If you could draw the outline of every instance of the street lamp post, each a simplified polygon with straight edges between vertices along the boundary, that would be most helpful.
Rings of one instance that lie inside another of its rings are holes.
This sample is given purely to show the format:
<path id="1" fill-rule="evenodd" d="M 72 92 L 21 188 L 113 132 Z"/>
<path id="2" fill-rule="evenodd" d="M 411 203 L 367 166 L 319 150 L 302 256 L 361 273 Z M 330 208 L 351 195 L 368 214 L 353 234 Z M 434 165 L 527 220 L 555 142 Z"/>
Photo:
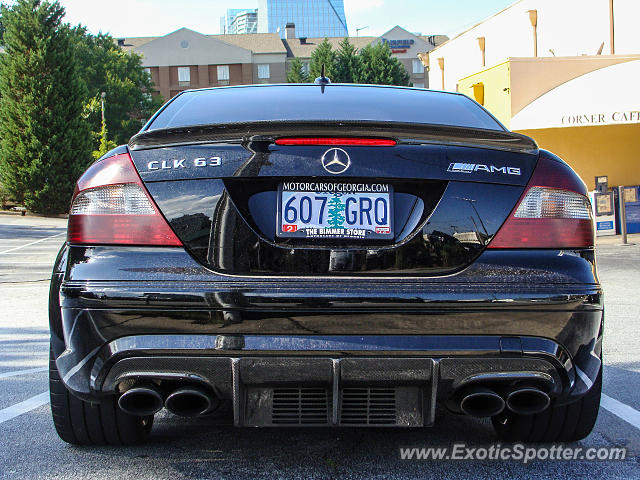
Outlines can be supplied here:
<path id="1" fill-rule="evenodd" d="M 102 122 L 104 125 L 105 121 L 105 104 L 106 92 L 102 92 L 101 95 L 101 108 Z"/>
<path id="2" fill-rule="evenodd" d="M 461 197 L 455 197 L 460 200 L 467 201 L 471 206 L 479 220 L 481 225 L 484 232 L 488 239 L 489 235 L 488 232 L 481 217 L 474 204 L 478 201 L 477 200 L 469 198 Z"/>

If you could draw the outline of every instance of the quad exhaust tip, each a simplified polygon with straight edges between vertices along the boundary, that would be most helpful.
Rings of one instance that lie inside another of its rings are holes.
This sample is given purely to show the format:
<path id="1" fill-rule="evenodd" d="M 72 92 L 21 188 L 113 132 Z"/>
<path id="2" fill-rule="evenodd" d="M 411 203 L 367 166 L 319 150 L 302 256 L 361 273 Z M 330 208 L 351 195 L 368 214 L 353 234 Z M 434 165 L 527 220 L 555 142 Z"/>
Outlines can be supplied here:
<path id="1" fill-rule="evenodd" d="M 513 413 L 521 415 L 531 415 L 540 413 L 547 409 L 551 402 L 549 395 L 543 391 L 535 387 L 529 386 L 515 386 L 506 392 L 502 392 L 505 397 L 486 387 L 479 386 L 466 389 L 459 395 L 460 401 L 459 407 L 462 412 L 475 417 L 490 417 L 498 415 L 506 408 Z"/>
<path id="2" fill-rule="evenodd" d="M 183 387 L 172 392 L 167 398 L 165 402 L 165 407 L 173 414 L 185 417 L 196 417 L 207 413 L 213 410 L 216 405 L 216 397 L 203 389 L 198 387 Z"/>
<path id="3" fill-rule="evenodd" d="M 474 387 L 464 391 L 461 396 L 460 409 L 467 414 L 476 417 L 489 417 L 496 416 L 504 410 L 505 406 L 505 401 L 501 396 L 491 389 L 484 387 Z"/>
<path id="4" fill-rule="evenodd" d="M 156 387 L 152 385 L 140 385 L 126 391 L 118 398 L 118 404 L 119 408 L 130 415 L 139 416 L 146 416 L 153 415 L 163 408 L 164 404 L 162 396 Z"/>
<path id="5" fill-rule="evenodd" d="M 506 404 L 508 409 L 516 414 L 529 415 L 540 413 L 548 408 L 550 404 L 550 398 L 546 393 L 539 389 L 534 387 L 517 387 L 508 393 L 506 400 Z"/>

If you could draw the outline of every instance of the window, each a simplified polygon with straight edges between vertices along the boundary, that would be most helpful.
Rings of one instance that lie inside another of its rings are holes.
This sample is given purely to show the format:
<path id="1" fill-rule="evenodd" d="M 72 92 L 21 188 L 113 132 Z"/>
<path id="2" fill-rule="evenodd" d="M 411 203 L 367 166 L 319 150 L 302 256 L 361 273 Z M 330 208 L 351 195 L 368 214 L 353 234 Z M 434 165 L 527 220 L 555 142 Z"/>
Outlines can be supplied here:
<path id="1" fill-rule="evenodd" d="M 420 74 L 424 73 L 424 66 L 421 61 L 422 60 L 417 59 L 413 59 L 412 62 L 412 69 L 414 74 Z"/>
<path id="2" fill-rule="evenodd" d="M 270 78 L 270 65 L 268 64 L 258 64 L 258 78 L 261 79 L 266 79 Z"/>
<path id="3" fill-rule="evenodd" d="M 145 67 L 144 70 L 150 77 L 151 75 L 151 68 L 149 67 Z"/>
<path id="4" fill-rule="evenodd" d="M 302 72 L 306 75 L 308 75 L 310 71 L 310 62 L 303 62 L 302 65 Z"/>
<path id="5" fill-rule="evenodd" d="M 189 85 L 190 83 L 190 68 L 188 67 L 178 67 L 178 81 L 179 85 Z"/>
<path id="6" fill-rule="evenodd" d="M 222 85 L 228 85 L 229 83 L 229 66 L 227 65 L 218 65 L 217 68 L 217 73 L 218 83 Z"/>
<path id="7" fill-rule="evenodd" d="M 413 85 L 414 88 L 424 88 L 425 86 L 426 85 L 422 82 L 414 82 Z"/>
<path id="8" fill-rule="evenodd" d="M 274 112 L 278 113 L 278 120 L 294 122 L 305 121 L 347 121 L 352 120 L 391 123 L 395 122 L 445 125 L 503 131 L 503 127 L 492 116 L 466 95 L 455 95 L 427 90 L 421 91 L 405 88 L 388 88 L 371 86 L 333 85 L 330 97 L 318 95 L 315 84 L 302 85 L 277 85 L 268 87 L 246 86 L 241 88 L 201 90 L 186 93 L 164 107 L 149 128 L 169 128 L 216 123 L 238 123 L 272 121 Z M 376 107 L 363 109 L 363 105 L 373 105 Z"/>

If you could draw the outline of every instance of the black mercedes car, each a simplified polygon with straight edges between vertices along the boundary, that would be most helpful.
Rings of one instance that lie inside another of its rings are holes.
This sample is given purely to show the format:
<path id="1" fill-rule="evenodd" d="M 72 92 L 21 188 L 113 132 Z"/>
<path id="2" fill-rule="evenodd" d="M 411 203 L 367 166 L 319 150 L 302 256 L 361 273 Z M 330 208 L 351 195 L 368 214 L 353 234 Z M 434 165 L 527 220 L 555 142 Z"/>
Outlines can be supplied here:
<path id="1" fill-rule="evenodd" d="M 316 84 L 243 86 L 184 91 L 167 103 L 127 145 L 116 148 L 89 167 L 77 183 L 70 210 L 67 241 L 59 253 L 52 276 L 49 308 L 51 336 L 50 387 L 54 424 L 61 439 L 74 444 L 129 444 L 145 440 L 160 409 L 185 417 L 211 415 L 224 406 L 236 426 L 425 427 L 433 424 L 440 408 L 475 417 L 490 417 L 498 437 L 510 441 L 572 441 L 588 436 L 596 420 L 601 392 L 603 295 L 596 275 L 592 215 L 585 185 L 567 164 L 526 137 L 509 131 L 479 105 L 464 95 L 410 88 L 320 83 Z"/>

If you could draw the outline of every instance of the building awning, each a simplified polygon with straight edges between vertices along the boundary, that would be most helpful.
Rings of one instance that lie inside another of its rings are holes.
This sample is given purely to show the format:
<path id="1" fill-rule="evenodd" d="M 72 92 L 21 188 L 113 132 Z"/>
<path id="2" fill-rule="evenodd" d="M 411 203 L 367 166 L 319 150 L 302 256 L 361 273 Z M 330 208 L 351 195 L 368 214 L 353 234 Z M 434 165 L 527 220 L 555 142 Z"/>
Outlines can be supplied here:
<path id="1" fill-rule="evenodd" d="M 509 128 L 514 131 L 549 128 L 626 124 L 640 124 L 640 89 L 637 82 L 640 77 L 640 59 L 598 69 L 571 80 L 551 90 L 538 98 L 512 117 Z"/>

